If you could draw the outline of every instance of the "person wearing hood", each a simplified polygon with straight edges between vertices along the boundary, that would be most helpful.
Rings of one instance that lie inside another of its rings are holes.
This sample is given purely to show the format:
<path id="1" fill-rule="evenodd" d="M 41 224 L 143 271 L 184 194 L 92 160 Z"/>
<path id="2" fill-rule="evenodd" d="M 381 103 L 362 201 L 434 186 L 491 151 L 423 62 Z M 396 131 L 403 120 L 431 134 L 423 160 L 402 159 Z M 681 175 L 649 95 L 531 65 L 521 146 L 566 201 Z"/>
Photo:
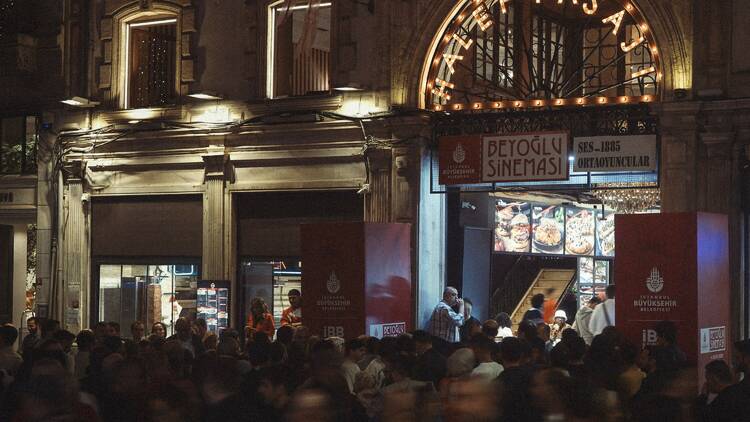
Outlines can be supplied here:
<path id="1" fill-rule="evenodd" d="M 577 331 L 586 344 L 590 346 L 593 340 L 594 336 L 589 327 L 590 320 L 596 306 L 601 303 L 601 299 L 594 294 L 589 301 L 580 308 L 576 315 L 576 318 L 572 327 L 573 329 Z"/>

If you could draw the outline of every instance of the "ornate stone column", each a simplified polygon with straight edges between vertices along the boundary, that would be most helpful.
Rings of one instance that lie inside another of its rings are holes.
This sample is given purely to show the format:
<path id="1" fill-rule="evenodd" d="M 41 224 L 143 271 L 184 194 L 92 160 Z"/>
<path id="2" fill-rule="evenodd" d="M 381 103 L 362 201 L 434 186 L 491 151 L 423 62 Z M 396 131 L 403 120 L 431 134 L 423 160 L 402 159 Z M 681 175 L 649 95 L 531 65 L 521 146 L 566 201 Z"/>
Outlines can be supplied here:
<path id="1" fill-rule="evenodd" d="M 71 162 L 67 167 L 66 196 L 62 215 L 59 223 L 62 229 L 63 244 L 60 252 L 62 268 L 62 278 L 63 294 L 62 309 L 54 313 L 61 317 L 61 325 L 71 332 L 78 332 L 87 322 L 86 317 L 81 310 L 88 310 L 89 286 L 89 267 L 90 263 L 88 218 L 89 201 L 88 194 L 84 194 L 84 177 L 86 164 L 82 161 Z"/>
<path id="2" fill-rule="evenodd" d="M 202 156 L 205 166 L 205 176 L 204 180 L 205 188 L 203 199 L 203 240 L 202 279 L 209 279 L 220 280 L 226 278 L 225 263 L 227 242 L 225 242 L 226 226 L 225 216 L 230 207 L 225 200 L 225 184 L 231 174 L 230 159 L 229 155 L 225 153 L 223 148 L 218 148 Z"/>

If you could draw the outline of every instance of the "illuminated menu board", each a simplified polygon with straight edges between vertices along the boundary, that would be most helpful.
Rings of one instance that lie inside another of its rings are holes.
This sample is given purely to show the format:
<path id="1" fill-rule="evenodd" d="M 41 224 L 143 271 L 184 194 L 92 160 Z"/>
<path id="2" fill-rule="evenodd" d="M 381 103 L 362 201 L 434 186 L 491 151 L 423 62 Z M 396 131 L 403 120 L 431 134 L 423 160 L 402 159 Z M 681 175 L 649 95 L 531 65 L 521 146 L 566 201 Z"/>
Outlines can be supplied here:
<path id="1" fill-rule="evenodd" d="M 548 255 L 614 257 L 614 214 L 603 215 L 599 210 L 580 206 L 534 203 L 502 198 L 497 198 L 495 206 L 494 251 L 502 253 L 526 253 Z"/>

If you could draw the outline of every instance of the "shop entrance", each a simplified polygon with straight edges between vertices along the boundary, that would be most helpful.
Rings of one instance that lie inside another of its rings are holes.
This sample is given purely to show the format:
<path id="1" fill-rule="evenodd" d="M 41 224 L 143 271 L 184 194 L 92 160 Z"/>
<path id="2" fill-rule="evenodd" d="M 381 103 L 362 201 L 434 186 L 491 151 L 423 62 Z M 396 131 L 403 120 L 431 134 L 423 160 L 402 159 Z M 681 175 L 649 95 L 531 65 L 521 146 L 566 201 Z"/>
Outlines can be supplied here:
<path id="1" fill-rule="evenodd" d="M 250 303 L 255 296 L 262 298 L 273 316 L 276 328 L 280 325 L 283 310 L 290 306 L 287 297 L 290 289 L 300 290 L 304 299 L 304 286 L 302 282 L 304 264 L 301 260 L 301 225 L 322 222 L 362 222 L 364 214 L 364 199 L 352 190 L 337 190 L 333 191 L 310 191 L 242 193 L 236 195 L 238 223 L 238 308 L 236 312 L 238 326 L 244 326 L 248 320 Z"/>

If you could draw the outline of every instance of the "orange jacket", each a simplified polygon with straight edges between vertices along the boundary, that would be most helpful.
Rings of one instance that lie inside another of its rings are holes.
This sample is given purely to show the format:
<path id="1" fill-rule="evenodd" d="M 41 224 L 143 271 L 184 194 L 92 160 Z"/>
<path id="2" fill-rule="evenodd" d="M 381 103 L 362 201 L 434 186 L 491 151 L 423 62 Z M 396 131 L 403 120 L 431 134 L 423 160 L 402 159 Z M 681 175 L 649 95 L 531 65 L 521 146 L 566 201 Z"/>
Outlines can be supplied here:
<path id="1" fill-rule="evenodd" d="M 275 331 L 275 327 L 272 314 L 268 313 L 263 313 L 263 319 L 255 323 L 253 320 L 252 314 L 248 315 L 247 326 L 257 331 L 266 333 L 271 340 L 273 338 Z"/>
<path id="2" fill-rule="evenodd" d="M 301 317 L 297 316 L 294 312 L 295 311 L 291 306 L 283 310 L 281 320 L 281 326 L 287 325 L 291 325 L 293 326 L 300 325 L 302 321 Z"/>

